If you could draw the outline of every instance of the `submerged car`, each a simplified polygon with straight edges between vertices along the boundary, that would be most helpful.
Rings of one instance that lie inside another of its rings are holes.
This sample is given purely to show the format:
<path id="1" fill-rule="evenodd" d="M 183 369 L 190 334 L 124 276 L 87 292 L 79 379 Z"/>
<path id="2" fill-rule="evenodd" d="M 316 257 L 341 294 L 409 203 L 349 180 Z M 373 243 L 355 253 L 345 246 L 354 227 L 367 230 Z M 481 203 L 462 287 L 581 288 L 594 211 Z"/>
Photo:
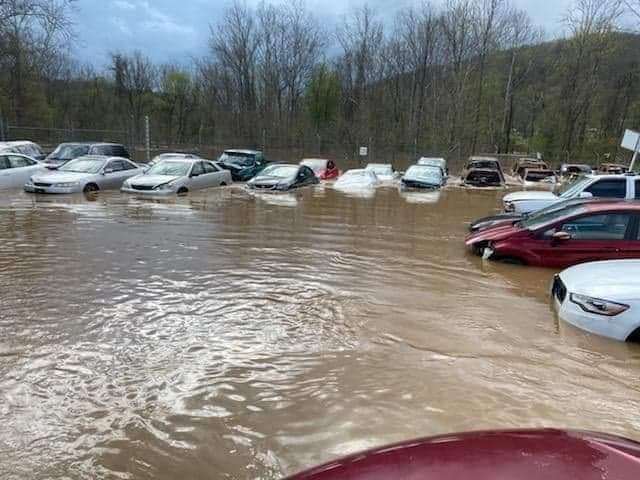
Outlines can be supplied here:
<path id="1" fill-rule="evenodd" d="M 413 165 L 406 172 L 401 179 L 401 184 L 404 188 L 421 189 L 436 189 L 442 187 L 446 181 L 441 167 L 437 166 L 417 165 Z"/>
<path id="2" fill-rule="evenodd" d="M 0 152 L 7 153 L 15 153 L 24 155 L 39 161 L 45 160 L 46 155 L 41 146 L 34 142 L 30 141 L 9 141 L 5 142 L 0 142 Z"/>
<path id="3" fill-rule="evenodd" d="M 593 174 L 593 169 L 590 165 L 584 164 L 579 164 L 563 163 L 560 168 L 560 176 L 563 178 L 571 178 L 576 176 L 587 175 Z"/>
<path id="4" fill-rule="evenodd" d="M 82 192 L 86 193 L 112 189 L 120 189 L 124 181 L 143 172 L 143 168 L 127 159 L 117 157 L 95 156 L 85 156 L 71 161 L 56 170 L 33 175 L 24 186 L 25 192 L 37 193 L 64 194 Z"/>
<path id="5" fill-rule="evenodd" d="M 490 157 L 470 157 L 463 169 L 461 176 L 462 185 L 477 187 L 505 187 L 505 178 L 500 163 L 496 158 Z"/>
<path id="6" fill-rule="evenodd" d="M 513 224 L 522 220 L 529 219 L 541 218 L 546 215 L 563 209 L 573 205 L 577 205 L 602 201 L 611 201 L 607 199 L 600 199 L 592 198 L 590 199 L 577 198 L 560 201 L 537 211 L 527 213 L 511 212 L 504 212 L 493 215 L 486 216 L 476 220 L 470 224 L 469 229 L 473 233 L 491 227 L 502 224 Z"/>
<path id="7" fill-rule="evenodd" d="M 369 171 L 374 173 L 378 181 L 387 182 L 392 181 L 396 179 L 396 175 L 391 164 L 370 163 L 366 165 L 365 170 Z"/>
<path id="8" fill-rule="evenodd" d="M 258 175 L 247 182 L 247 187 L 253 190 L 268 191 L 287 191 L 307 186 L 318 184 L 319 180 L 314 173 L 312 169 L 304 165 L 277 163 L 279 164 L 272 164 L 263 169 Z"/>
<path id="9" fill-rule="evenodd" d="M 248 181 L 259 173 L 268 163 L 262 152 L 253 150 L 229 149 L 224 151 L 224 153 L 219 157 L 218 162 L 223 168 L 230 171 L 232 176 L 233 181 Z"/>
<path id="10" fill-rule="evenodd" d="M 186 194 L 190 191 L 214 187 L 230 185 L 232 182 L 231 173 L 213 162 L 198 158 L 174 157 L 166 157 L 143 173 L 125 181 L 122 186 L 122 191 L 128 193 L 155 195 Z"/>
<path id="11" fill-rule="evenodd" d="M 334 187 L 339 190 L 370 189 L 374 188 L 379 184 L 379 180 L 373 170 L 359 169 L 352 169 L 347 171 L 335 182 Z"/>
<path id="12" fill-rule="evenodd" d="M 550 429 L 533 430 L 492 431 L 450 434 L 415 440 L 358 453 L 292 476 L 287 480 L 542 480 L 601 480 L 605 479 L 634 480 L 640 478 L 640 444 L 620 437 L 592 432 L 567 431 Z"/>
<path id="13" fill-rule="evenodd" d="M 569 268 L 554 277 L 552 288 L 552 295 L 560 319 L 590 333 L 622 341 L 640 341 L 640 260 L 620 260 L 587 263 Z"/>
<path id="14" fill-rule="evenodd" d="M 630 175 L 588 175 L 575 178 L 572 182 L 567 183 L 560 188 L 557 194 L 549 191 L 523 191 L 507 194 L 503 199 L 504 211 L 509 212 L 525 213 L 538 210 L 563 200 L 574 198 L 590 198 L 594 197 L 605 198 L 629 199 L 640 198 L 640 176 Z"/>
<path id="15" fill-rule="evenodd" d="M 555 183 L 557 179 L 554 171 L 544 162 L 542 160 L 525 158 L 517 161 L 513 166 L 512 173 L 524 183 L 537 183 L 541 182 L 550 183 Z"/>
<path id="16" fill-rule="evenodd" d="M 0 189 L 22 188 L 32 175 L 39 173 L 43 173 L 47 171 L 46 167 L 41 163 L 30 157 L 24 155 L 13 153 L 0 153 Z"/>
<path id="17" fill-rule="evenodd" d="M 314 173 L 319 180 L 329 180 L 338 178 L 340 173 L 334 161 L 325 159 L 304 159 L 299 163 L 312 169 Z"/>
<path id="18" fill-rule="evenodd" d="M 441 168 L 446 178 L 449 174 L 447 160 L 443 158 L 435 157 L 421 157 L 416 163 L 416 165 L 431 166 L 435 166 Z"/>
<path id="19" fill-rule="evenodd" d="M 74 142 L 70 143 L 60 143 L 53 152 L 48 155 L 44 161 L 48 168 L 53 169 L 58 168 L 70 161 L 83 156 L 92 155 L 126 158 L 130 158 L 129 152 L 124 145 L 113 143 L 109 143 L 101 142 L 97 143 L 85 142 Z"/>
<path id="20" fill-rule="evenodd" d="M 561 268 L 592 261 L 632 258 L 640 258 L 640 239 L 639 234 L 640 202 L 614 201 L 603 201 L 574 205 L 539 216 L 534 216 L 515 223 L 497 225 L 472 234 L 466 240 L 466 245 L 483 258 L 537 266 Z"/>
<path id="21" fill-rule="evenodd" d="M 610 163 L 604 163 L 599 166 L 598 171 L 599 174 L 608 175 L 606 174 L 613 175 L 617 175 L 624 174 L 628 172 L 628 167 L 624 165 L 620 164 Z"/>

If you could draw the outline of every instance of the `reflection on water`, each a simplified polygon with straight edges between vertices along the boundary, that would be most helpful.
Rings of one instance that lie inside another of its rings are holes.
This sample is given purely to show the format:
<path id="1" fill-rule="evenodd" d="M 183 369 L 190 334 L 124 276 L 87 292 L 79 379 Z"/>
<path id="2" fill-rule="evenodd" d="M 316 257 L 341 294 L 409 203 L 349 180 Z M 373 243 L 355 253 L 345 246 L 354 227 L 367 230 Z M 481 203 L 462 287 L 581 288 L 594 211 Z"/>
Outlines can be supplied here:
<path id="1" fill-rule="evenodd" d="M 438 189 L 432 190 L 417 191 L 413 190 L 404 190 L 400 189 L 400 195 L 407 203 L 424 204 L 434 204 L 438 203 L 442 194 L 441 190 Z"/>
<path id="2" fill-rule="evenodd" d="M 444 432 L 499 427 L 555 426 L 602 430 L 638 438 L 640 349 L 598 338 L 556 322 L 546 294 L 553 271 L 486 262 L 465 252 L 463 242 L 468 222 L 499 207 L 502 192 L 447 188 L 436 203 L 412 202 L 394 188 L 380 188 L 367 197 L 350 196 L 325 185 L 289 194 L 257 198 L 234 186 L 166 200 L 132 198 L 117 194 L 99 194 L 90 202 L 83 196 L 41 197 L 5 192 L 0 199 L 0 301 L 2 305 L 0 348 L 0 478 L 154 478 L 275 478 L 349 452 L 402 439 Z"/>

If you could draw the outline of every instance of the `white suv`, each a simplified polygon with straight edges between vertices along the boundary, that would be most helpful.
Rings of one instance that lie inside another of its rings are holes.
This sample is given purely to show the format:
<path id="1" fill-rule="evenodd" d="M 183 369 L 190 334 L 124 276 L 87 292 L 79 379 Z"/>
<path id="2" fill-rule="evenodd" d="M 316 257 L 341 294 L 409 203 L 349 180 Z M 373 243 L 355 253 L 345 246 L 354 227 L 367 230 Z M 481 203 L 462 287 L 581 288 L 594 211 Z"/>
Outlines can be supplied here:
<path id="1" fill-rule="evenodd" d="M 640 176 L 632 174 L 624 175 L 587 175 L 579 177 L 574 181 L 563 186 L 557 194 L 547 191 L 521 191 L 508 194 L 502 199 L 505 212 L 526 213 L 533 212 L 564 200 L 576 198 L 590 198 L 594 197 L 603 198 L 632 199 L 640 199 Z"/>

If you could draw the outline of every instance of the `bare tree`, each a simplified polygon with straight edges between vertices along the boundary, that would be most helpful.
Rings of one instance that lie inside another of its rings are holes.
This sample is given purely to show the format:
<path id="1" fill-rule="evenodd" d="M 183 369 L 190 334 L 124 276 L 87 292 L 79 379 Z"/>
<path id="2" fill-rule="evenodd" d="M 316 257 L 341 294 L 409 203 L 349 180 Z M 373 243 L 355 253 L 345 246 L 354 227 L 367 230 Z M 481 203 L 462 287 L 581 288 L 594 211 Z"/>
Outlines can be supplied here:
<path id="1" fill-rule="evenodd" d="M 622 0 L 576 0 L 564 19 L 571 35 L 563 60 L 565 71 L 560 100 L 562 104 L 563 128 L 562 148 L 566 155 L 572 155 L 576 143 L 582 143 L 589 111 L 593 101 L 593 95 L 604 58 L 608 55 L 612 42 L 612 34 L 615 30 L 622 11 Z"/>
<path id="2" fill-rule="evenodd" d="M 226 12 L 222 22 L 225 28 L 217 29 L 211 28 L 211 35 L 210 46 L 214 57 L 227 78 L 233 92 L 233 106 L 236 112 L 237 128 L 239 132 L 255 142 L 256 138 L 256 75 L 257 55 L 261 40 L 252 11 L 247 6 L 236 1 Z"/>

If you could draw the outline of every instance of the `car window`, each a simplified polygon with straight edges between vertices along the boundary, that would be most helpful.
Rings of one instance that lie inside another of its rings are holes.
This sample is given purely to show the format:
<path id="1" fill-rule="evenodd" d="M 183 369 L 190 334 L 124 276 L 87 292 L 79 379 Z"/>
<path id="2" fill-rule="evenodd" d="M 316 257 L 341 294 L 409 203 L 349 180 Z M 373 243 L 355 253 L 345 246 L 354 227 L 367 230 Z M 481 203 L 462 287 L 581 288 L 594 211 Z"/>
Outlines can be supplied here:
<path id="1" fill-rule="evenodd" d="M 131 170 L 139 168 L 139 166 L 133 162 L 121 160 L 124 168 L 122 169 L 127 170 Z"/>
<path id="2" fill-rule="evenodd" d="M 214 173 L 218 171 L 218 169 L 212 164 L 208 162 L 203 162 L 203 164 L 204 172 L 208 174 L 209 173 Z"/>
<path id="3" fill-rule="evenodd" d="M 105 170 L 110 170 L 113 172 L 117 172 L 122 171 L 127 169 L 125 166 L 123 161 L 119 160 L 113 160 L 109 162 L 105 168 Z"/>
<path id="4" fill-rule="evenodd" d="M 305 180 L 313 176 L 314 174 L 312 170 L 308 167 L 304 166 L 302 166 L 299 173 L 299 177 L 301 180 Z"/>
<path id="5" fill-rule="evenodd" d="M 584 190 L 590 193 L 595 197 L 616 198 L 626 198 L 626 179 L 600 179 Z"/>
<path id="6" fill-rule="evenodd" d="M 193 167 L 191 173 L 191 175 L 196 175 L 194 176 L 200 175 L 204 173 L 203 162 L 196 162 Z"/>
<path id="7" fill-rule="evenodd" d="M 36 164 L 36 162 L 30 159 L 24 157 L 16 156 L 11 156 L 7 157 L 9 161 L 9 168 L 15 168 L 26 167 L 31 166 Z"/>
<path id="8" fill-rule="evenodd" d="M 9 160 L 7 156 L 0 156 L 0 170 L 2 170 L 10 168 L 10 165 Z"/>
<path id="9" fill-rule="evenodd" d="M 561 226 L 560 230 L 569 233 L 572 239 L 579 240 L 624 240 L 627 229 L 631 220 L 631 215 L 627 214 L 599 214 L 595 215 L 589 215 L 572 219 L 566 222 Z"/>

